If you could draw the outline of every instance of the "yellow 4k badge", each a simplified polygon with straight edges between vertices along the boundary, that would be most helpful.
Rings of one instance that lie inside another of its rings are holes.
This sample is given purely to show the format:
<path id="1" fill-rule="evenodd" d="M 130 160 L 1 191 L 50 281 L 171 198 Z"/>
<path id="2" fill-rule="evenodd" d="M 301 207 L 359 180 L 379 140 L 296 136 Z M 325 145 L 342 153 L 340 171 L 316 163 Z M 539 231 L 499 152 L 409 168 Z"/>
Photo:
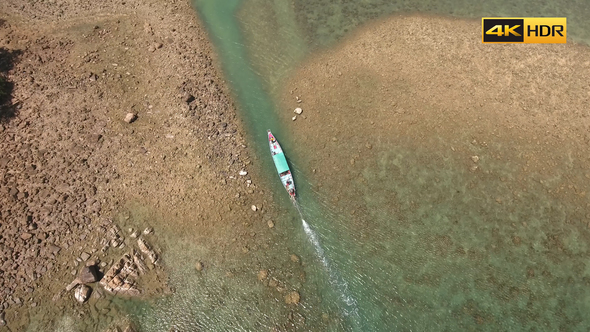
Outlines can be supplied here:
<path id="1" fill-rule="evenodd" d="M 483 43 L 566 43 L 566 18 L 482 18 L 482 39 Z"/>

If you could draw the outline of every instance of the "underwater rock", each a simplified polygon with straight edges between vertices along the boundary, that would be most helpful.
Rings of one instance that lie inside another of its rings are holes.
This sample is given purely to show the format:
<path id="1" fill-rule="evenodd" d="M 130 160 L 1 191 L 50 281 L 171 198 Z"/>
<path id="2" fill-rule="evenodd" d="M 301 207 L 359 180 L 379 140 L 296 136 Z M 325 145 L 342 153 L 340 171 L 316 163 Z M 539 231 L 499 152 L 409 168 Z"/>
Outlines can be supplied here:
<path id="1" fill-rule="evenodd" d="M 119 260 L 115 262 L 100 281 L 100 285 L 107 291 L 114 294 L 119 294 L 131 296 L 137 296 L 141 294 L 136 281 L 139 276 L 148 272 L 148 268 L 142 253 L 149 258 L 155 264 L 158 259 L 156 252 L 152 248 L 144 239 L 140 238 L 137 241 L 140 252 L 134 248 L 130 253 L 124 254 Z"/>
<path id="2" fill-rule="evenodd" d="M 300 294 L 296 291 L 292 291 L 285 296 L 285 303 L 288 304 L 298 304 L 300 301 Z"/>
<path id="3" fill-rule="evenodd" d="M 268 276 L 268 270 L 262 270 L 258 272 L 257 278 L 260 282 L 261 281 L 265 280 Z"/>
<path id="4" fill-rule="evenodd" d="M 133 326 L 129 325 L 124 329 L 124 331 L 122 332 L 136 332 L 135 328 Z"/>
<path id="5" fill-rule="evenodd" d="M 201 262 L 197 262 L 195 265 L 196 270 L 198 271 L 202 271 L 203 267 L 203 264 Z"/>
<path id="6" fill-rule="evenodd" d="M 276 288 L 279 284 L 277 279 L 273 278 L 271 278 L 268 284 L 268 286 L 272 288 Z"/>

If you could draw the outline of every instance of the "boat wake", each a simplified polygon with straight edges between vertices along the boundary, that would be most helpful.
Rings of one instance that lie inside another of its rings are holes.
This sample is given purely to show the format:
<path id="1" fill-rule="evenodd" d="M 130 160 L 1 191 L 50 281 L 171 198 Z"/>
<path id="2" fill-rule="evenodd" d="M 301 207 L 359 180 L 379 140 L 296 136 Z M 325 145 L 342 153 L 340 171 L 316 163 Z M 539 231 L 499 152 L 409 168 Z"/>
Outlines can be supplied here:
<path id="1" fill-rule="evenodd" d="M 329 260 L 328 260 L 316 234 L 304 219 L 299 206 L 296 201 L 294 204 L 301 218 L 303 228 L 309 240 L 313 245 L 318 258 L 328 273 L 330 284 L 336 288 L 340 294 L 341 298 L 346 305 L 344 312 L 345 316 L 350 316 L 358 318 L 358 313 L 357 302 L 351 294 L 349 294 L 347 282 L 341 278 L 331 266 Z M 358 323 L 357 319 L 353 320 Z"/>

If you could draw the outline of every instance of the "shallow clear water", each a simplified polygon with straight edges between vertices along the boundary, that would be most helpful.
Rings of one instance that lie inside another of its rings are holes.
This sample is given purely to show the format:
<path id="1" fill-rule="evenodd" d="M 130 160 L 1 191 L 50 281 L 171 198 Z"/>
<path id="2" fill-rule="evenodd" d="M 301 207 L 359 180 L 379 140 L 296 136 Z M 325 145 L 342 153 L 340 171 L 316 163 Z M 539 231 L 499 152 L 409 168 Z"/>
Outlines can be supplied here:
<path id="1" fill-rule="evenodd" d="M 343 141 L 353 141 L 362 124 L 343 125 L 327 158 L 314 146 L 297 144 L 304 139 L 288 135 L 288 123 L 279 116 L 279 101 L 283 80 L 303 59 L 334 43 L 363 23 L 394 13 L 416 12 L 474 18 L 485 16 L 567 16 L 569 36 L 580 42 L 590 40 L 590 6 L 582 2 L 488 2 L 480 4 L 464 1 L 431 2 L 427 1 L 290 1 L 274 0 L 220 1 L 198 0 L 194 3 L 217 49 L 225 73 L 269 178 L 269 185 L 277 194 L 276 205 L 283 208 L 282 244 L 270 247 L 262 258 L 268 266 L 285 255 L 284 244 L 302 255 L 306 279 L 299 285 L 303 299 L 297 314 L 303 316 L 292 329 L 314 331 L 350 331 L 565 330 L 588 330 L 590 323 L 585 314 L 590 309 L 587 270 L 588 253 L 587 199 L 556 196 L 552 194 L 573 171 L 562 165 L 553 175 L 523 176 L 519 164 L 490 159 L 485 164 L 486 173 L 472 173 L 459 161 L 442 152 L 446 143 L 434 140 L 426 147 L 401 139 L 376 138 L 371 149 L 366 149 L 353 165 L 349 161 L 357 146 L 344 147 Z M 170 241 L 166 259 L 172 269 L 171 282 L 177 293 L 150 303 L 124 303 L 146 331 L 162 331 L 174 326 L 180 330 L 269 330 L 279 324 L 286 312 L 281 298 L 266 295 L 257 279 L 245 276 L 251 262 L 225 261 L 236 270 L 236 278 L 227 278 L 225 270 L 212 268 L 206 277 L 195 278 L 182 264 L 190 257 L 206 255 L 206 246 Z M 265 129 L 272 128 L 290 157 L 300 195 L 302 220 L 282 195 L 266 151 Z M 499 142 L 488 147 L 470 146 L 474 154 L 511 155 L 512 146 Z M 588 179 L 575 177 L 580 187 L 588 189 Z M 331 114 L 323 114 L 326 124 L 334 124 Z M 324 166 L 322 158 L 332 163 Z M 318 165 L 319 174 L 311 172 Z"/>

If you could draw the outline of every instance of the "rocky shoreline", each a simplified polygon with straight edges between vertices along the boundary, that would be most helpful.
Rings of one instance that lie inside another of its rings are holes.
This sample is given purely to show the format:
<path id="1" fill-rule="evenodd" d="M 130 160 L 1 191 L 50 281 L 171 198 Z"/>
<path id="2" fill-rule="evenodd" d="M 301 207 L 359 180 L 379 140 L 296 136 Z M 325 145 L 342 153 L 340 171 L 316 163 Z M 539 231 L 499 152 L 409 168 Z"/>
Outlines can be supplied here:
<path id="1" fill-rule="evenodd" d="M 129 207 L 139 203 L 178 220 L 190 220 L 194 225 L 162 225 L 181 233 L 188 227 L 202 227 L 201 234 L 221 234 L 231 228 L 236 230 L 228 236 L 235 240 L 237 232 L 253 234 L 270 231 L 272 213 L 251 175 L 237 176 L 252 163 L 224 82 L 214 66 L 215 56 L 190 4 L 185 1 L 84 1 L 62 0 L 32 3 L 21 0 L 9 0 L 0 4 L 0 70 L 11 86 L 9 99 L 3 105 L 0 132 L 0 324 L 11 331 L 24 330 L 39 312 L 75 313 L 80 317 L 87 317 L 97 310 L 99 315 L 112 313 L 103 300 L 110 292 L 117 296 L 147 296 L 167 293 L 166 274 L 162 264 L 157 225 L 150 219 L 129 220 Z M 229 206 L 239 207 L 248 212 L 242 226 L 218 225 L 223 217 L 218 213 Z M 238 238 L 236 248 L 243 255 L 242 248 L 258 248 L 252 235 Z M 104 321 L 115 324 L 117 319 L 110 318 L 88 326 L 84 330 L 103 330 Z M 43 324 L 53 325 L 51 314 L 45 314 Z M 81 308 L 75 300 L 93 305 Z M 255 203 L 258 207 L 256 214 L 249 210 Z M 196 257 L 193 266 L 203 263 Z M 220 187 L 233 194 L 220 193 Z M 300 300 L 294 295 L 291 304 Z"/>

